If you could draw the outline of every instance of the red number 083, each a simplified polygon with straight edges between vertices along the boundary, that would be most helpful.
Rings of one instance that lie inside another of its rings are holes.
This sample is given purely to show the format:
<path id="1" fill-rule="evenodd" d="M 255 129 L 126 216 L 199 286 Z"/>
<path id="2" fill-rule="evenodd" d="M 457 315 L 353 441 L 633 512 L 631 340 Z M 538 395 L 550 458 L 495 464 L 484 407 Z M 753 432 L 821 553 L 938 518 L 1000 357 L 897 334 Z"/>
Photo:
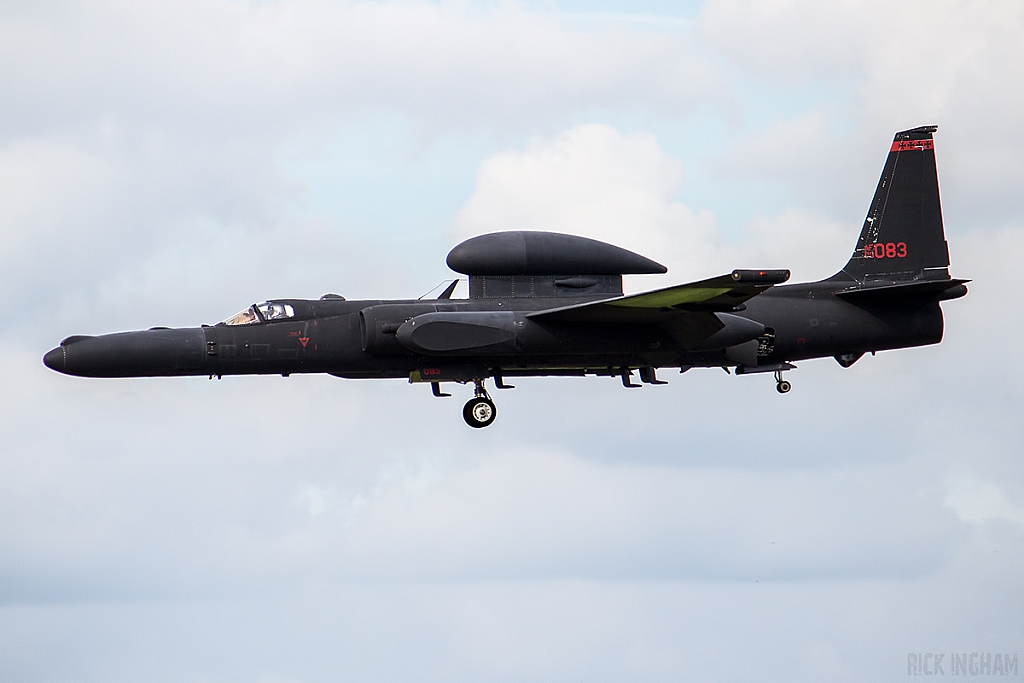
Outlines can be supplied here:
<path id="1" fill-rule="evenodd" d="M 897 243 L 890 242 L 886 243 L 876 243 L 872 245 L 866 245 L 864 249 L 864 255 L 868 258 L 903 258 L 907 256 L 907 247 L 906 243 L 901 241 Z"/>

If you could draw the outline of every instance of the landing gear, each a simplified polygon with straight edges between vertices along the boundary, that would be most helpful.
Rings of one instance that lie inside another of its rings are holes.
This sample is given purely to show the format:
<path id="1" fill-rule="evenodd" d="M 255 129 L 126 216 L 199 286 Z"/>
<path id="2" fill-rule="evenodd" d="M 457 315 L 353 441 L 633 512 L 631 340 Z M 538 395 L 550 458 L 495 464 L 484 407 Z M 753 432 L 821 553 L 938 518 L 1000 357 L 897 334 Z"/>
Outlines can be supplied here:
<path id="1" fill-rule="evenodd" d="M 792 386 L 790 382 L 783 379 L 781 369 L 774 372 L 777 383 L 776 390 L 781 394 L 786 394 L 791 390 Z"/>
<path id="2" fill-rule="evenodd" d="M 476 386 L 474 398 L 466 403 L 463 410 L 463 417 L 469 426 L 475 428 L 482 428 L 492 424 L 496 417 L 496 408 L 486 391 L 483 379 L 474 380 Z"/>
<path id="3" fill-rule="evenodd" d="M 781 394 L 785 394 L 791 391 L 792 387 L 791 383 L 783 379 L 783 372 L 796 369 L 795 365 L 787 361 L 750 367 L 749 366 L 739 365 L 735 367 L 735 374 L 738 375 L 773 372 L 776 380 L 776 390 Z M 728 368 L 725 366 L 725 370 L 728 374 Z"/>
<path id="4" fill-rule="evenodd" d="M 496 409 L 494 404 L 489 398 L 483 397 L 475 397 L 466 403 L 463 412 L 464 419 L 469 426 L 475 428 L 482 428 L 491 424 L 496 419 Z"/>

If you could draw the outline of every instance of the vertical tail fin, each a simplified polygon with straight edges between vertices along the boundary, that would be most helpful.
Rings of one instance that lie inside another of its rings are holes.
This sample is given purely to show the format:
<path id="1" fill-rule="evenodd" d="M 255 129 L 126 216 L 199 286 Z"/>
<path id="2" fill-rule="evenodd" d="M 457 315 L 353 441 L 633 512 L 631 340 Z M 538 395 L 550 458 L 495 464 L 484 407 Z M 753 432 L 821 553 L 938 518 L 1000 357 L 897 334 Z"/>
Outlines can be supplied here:
<path id="1" fill-rule="evenodd" d="M 938 126 L 923 126 L 896 133 L 854 253 L 842 272 L 861 283 L 880 280 L 901 281 L 948 279 L 949 256 L 943 228 L 933 138 Z"/>

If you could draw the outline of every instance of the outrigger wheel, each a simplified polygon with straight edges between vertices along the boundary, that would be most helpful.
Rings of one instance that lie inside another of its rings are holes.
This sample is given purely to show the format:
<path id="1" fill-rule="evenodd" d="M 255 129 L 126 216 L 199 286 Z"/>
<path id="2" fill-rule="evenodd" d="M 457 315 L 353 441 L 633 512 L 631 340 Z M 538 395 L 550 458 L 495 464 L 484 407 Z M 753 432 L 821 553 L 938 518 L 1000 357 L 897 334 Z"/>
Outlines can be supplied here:
<path id="1" fill-rule="evenodd" d="M 474 380 L 476 387 L 474 398 L 466 403 L 463 410 L 464 419 L 469 426 L 475 428 L 482 428 L 491 424 L 496 419 L 496 408 L 486 391 L 483 380 Z"/>

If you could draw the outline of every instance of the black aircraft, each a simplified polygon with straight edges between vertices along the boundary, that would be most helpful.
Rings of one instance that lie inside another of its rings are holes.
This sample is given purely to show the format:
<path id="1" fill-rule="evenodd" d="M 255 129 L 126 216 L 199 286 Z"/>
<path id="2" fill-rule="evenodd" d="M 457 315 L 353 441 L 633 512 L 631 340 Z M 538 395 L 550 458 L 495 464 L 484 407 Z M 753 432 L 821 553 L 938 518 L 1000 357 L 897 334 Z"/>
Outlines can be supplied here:
<path id="1" fill-rule="evenodd" d="M 70 336 L 43 357 L 44 365 L 62 373 L 87 377 L 323 373 L 345 378 L 405 378 L 414 383 L 430 383 L 433 395 L 443 397 L 441 382 L 474 383 L 475 393 L 462 412 L 468 425 L 479 428 L 492 424 L 497 412 L 484 384 L 491 377 L 497 388 L 510 388 L 503 379 L 522 376 L 615 376 L 630 388 L 636 370 L 642 384 L 665 384 L 656 375 L 657 368 L 721 367 L 739 374 L 774 372 L 780 394 L 791 391 L 782 371 L 794 369 L 793 361 L 832 356 L 846 369 L 867 352 L 939 343 L 944 330 L 939 302 L 965 296 L 967 280 L 951 278 L 942 221 L 933 142 L 934 125 L 896 133 L 852 258 L 836 275 L 818 282 L 780 286 L 789 279 L 789 270 L 735 270 L 723 276 L 627 296 L 622 295 L 623 274 L 666 273 L 666 267 L 633 252 L 590 239 L 555 233 L 515 231 L 477 236 L 458 245 L 446 257 L 449 268 L 469 278 L 469 300 L 451 299 L 457 279 L 436 300 L 350 301 L 329 293 L 318 300 L 276 299 L 256 304 L 216 325 L 184 329 L 162 328 L 97 336 Z"/>

